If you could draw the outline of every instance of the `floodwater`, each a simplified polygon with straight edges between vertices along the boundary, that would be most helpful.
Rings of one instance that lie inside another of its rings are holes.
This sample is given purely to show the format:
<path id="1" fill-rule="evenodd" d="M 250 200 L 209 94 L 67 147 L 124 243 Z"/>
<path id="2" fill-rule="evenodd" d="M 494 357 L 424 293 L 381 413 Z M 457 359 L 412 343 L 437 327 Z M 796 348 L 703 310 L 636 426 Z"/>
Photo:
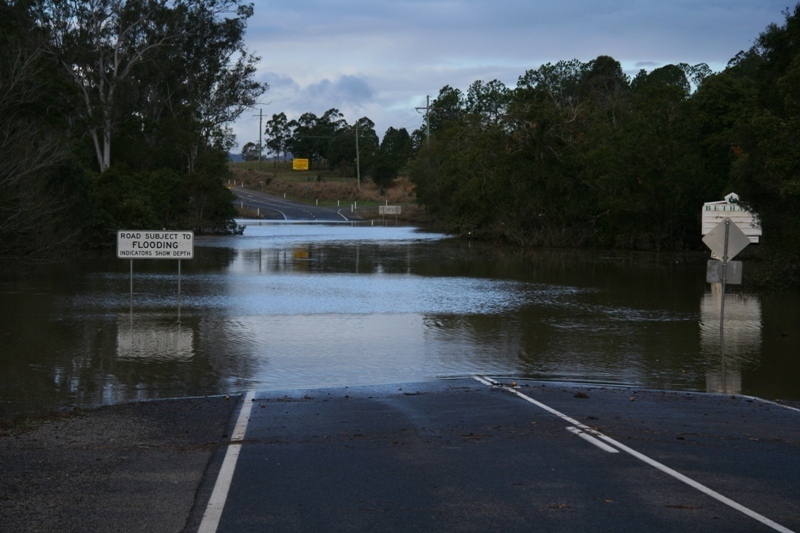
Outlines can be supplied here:
<path id="1" fill-rule="evenodd" d="M 117 260 L 113 250 L 0 278 L 0 417 L 24 411 L 145 399 L 231 393 L 253 388 L 270 390 L 395 383 L 478 374 L 661 389 L 721 392 L 800 400 L 799 309 L 797 294 L 751 295 L 729 285 L 722 336 L 719 323 L 720 301 L 705 282 L 705 254 L 673 256 L 593 251 L 524 251 L 450 239 L 414 228 L 249 222 L 243 237 L 196 237 L 194 260 L 136 260 Z"/>

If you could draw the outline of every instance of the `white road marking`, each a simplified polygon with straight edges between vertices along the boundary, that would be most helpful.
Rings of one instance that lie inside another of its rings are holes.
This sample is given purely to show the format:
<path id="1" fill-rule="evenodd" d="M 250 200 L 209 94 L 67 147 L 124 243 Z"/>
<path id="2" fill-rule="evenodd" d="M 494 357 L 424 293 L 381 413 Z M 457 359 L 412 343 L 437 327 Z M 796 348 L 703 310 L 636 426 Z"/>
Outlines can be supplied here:
<path id="1" fill-rule="evenodd" d="M 772 401 L 757 397 L 751 396 L 740 396 L 742 397 L 751 400 L 786 409 L 795 411 L 800 412 L 800 409 L 795 407 L 790 406 L 777 402 Z"/>
<path id="2" fill-rule="evenodd" d="M 611 453 L 619 453 L 619 450 L 613 447 L 608 445 L 582 430 L 572 426 L 565 428 L 572 433 L 592 444 L 604 451 Z"/>
<path id="3" fill-rule="evenodd" d="M 254 391 L 248 391 L 243 400 L 243 404 L 224 459 L 214 488 L 198 531 L 200 533 L 212 533 L 216 532 L 223 511 L 243 440 L 247 427 L 254 397 Z"/>
<path id="4" fill-rule="evenodd" d="M 572 424 L 576 427 L 644 462 L 728 506 L 781 533 L 795 533 L 795 532 L 705 486 L 653 459 L 632 449 L 609 437 L 578 422 L 574 419 L 518 391 L 512 387 L 507 386 L 485 376 L 472 376 L 478 381 L 487 385 L 501 388 Z"/>

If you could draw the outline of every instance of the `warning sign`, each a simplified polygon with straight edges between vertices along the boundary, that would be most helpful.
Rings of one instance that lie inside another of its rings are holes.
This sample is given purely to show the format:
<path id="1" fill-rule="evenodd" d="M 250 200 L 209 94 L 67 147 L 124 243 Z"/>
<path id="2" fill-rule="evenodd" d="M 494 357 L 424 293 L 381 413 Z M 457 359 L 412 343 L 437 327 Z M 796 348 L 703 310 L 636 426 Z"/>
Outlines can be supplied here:
<path id="1" fill-rule="evenodd" d="M 121 230 L 117 232 L 117 257 L 121 259 L 193 259 L 193 243 L 194 233 L 190 231 L 155 231 Z"/>

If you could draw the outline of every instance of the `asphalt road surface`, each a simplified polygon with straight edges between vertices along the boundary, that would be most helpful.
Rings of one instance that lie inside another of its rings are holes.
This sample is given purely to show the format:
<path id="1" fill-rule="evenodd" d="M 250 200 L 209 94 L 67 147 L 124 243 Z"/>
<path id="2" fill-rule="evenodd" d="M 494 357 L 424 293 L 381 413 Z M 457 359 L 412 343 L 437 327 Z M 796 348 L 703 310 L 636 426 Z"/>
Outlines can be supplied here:
<path id="1" fill-rule="evenodd" d="M 743 397 L 530 385 L 503 386 L 486 378 L 384 387 L 297 391 L 289 393 L 254 393 L 246 397 L 228 453 L 198 530 L 203 531 L 583 531 L 616 532 L 665 531 L 786 532 L 800 529 L 800 411 Z"/>
<path id="2" fill-rule="evenodd" d="M 381 531 L 800 532 L 800 409 L 742 396 L 651 391 L 520 381 L 500 384 L 484 377 L 406 384 L 247 393 L 241 396 L 174 399 L 106 406 L 52 419 L 0 436 L 0 530 L 4 532 L 166 531 Z"/>
<path id="3" fill-rule="evenodd" d="M 261 217 L 265 218 L 290 221 L 309 221 L 340 222 L 352 220 L 360 220 L 360 216 L 352 214 L 349 206 L 338 208 L 316 206 L 295 202 L 252 190 L 234 187 L 230 190 L 237 196 L 236 205 L 259 211 Z"/>

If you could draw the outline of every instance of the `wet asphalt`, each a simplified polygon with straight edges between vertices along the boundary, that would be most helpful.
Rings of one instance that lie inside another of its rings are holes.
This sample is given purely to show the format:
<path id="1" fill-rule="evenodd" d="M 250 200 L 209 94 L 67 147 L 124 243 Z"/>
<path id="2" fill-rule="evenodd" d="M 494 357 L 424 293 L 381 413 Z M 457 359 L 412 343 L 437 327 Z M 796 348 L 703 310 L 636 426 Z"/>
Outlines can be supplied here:
<path id="1" fill-rule="evenodd" d="M 466 378 L 409 384 L 254 393 L 250 396 L 192 399 L 111 406 L 0 440 L 0 522 L 4 531 L 432 531 L 800 531 L 800 410 L 743 396 L 637 390 Z"/>

